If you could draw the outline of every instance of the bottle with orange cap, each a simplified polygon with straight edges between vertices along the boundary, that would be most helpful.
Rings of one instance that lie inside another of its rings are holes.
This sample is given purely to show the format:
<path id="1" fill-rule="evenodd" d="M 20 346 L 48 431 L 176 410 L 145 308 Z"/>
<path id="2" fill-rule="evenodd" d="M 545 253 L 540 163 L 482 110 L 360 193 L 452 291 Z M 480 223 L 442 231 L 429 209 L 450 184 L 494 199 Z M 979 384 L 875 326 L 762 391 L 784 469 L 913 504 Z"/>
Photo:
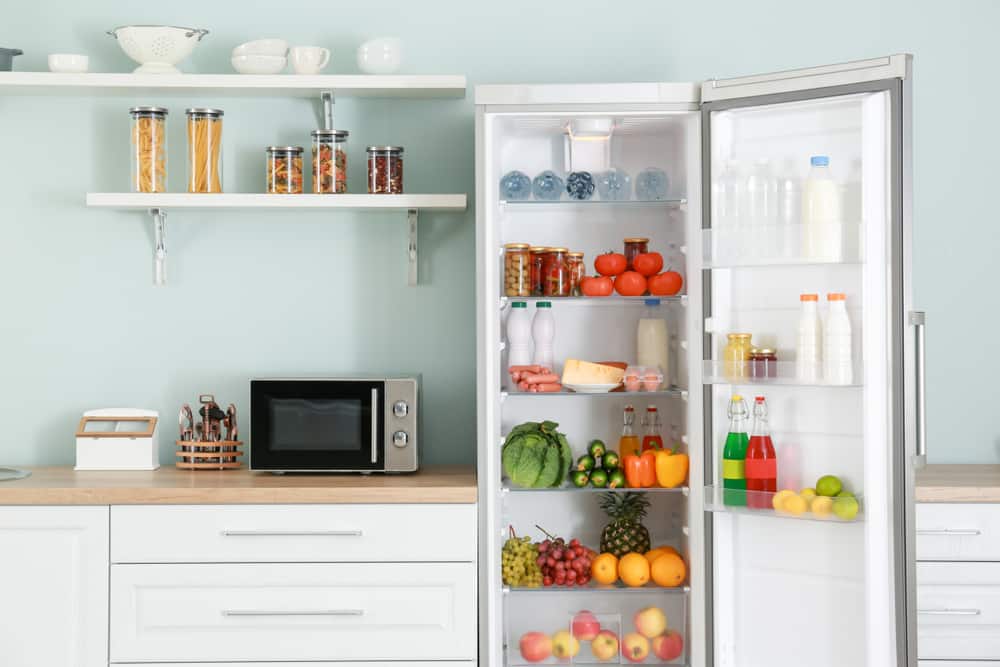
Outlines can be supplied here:
<path id="1" fill-rule="evenodd" d="M 796 349 L 796 376 L 799 381 L 807 383 L 818 383 L 822 376 L 822 327 L 818 310 L 818 295 L 814 293 L 806 293 L 800 295 L 801 308 L 798 329 L 798 333 Z"/>
<path id="2" fill-rule="evenodd" d="M 842 293 L 831 293 L 827 295 L 828 305 L 828 310 L 823 329 L 823 379 L 826 384 L 845 385 L 853 384 L 852 336 L 851 325 L 846 306 L 846 295 Z"/>

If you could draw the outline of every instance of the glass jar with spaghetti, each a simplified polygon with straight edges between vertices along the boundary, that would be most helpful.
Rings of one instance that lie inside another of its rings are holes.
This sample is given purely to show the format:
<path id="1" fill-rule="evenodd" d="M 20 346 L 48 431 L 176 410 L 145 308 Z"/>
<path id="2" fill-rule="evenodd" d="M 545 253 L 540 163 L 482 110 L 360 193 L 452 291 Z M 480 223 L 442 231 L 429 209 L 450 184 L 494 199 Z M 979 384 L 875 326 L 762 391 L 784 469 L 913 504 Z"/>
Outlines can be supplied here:
<path id="1" fill-rule="evenodd" d="M 580 285 L 585 274 L 584 253 L 580 252 L 569 252 L 566 257 L 566 261 L 570 284 L 570 294 L 574 296 L 582 296 Z"/>
<path id="2" fill-rule="evenodd" d="M 368 164 L 368 194 L 403 194 L 403 147 L 395 146 L 367 146 Z"/>
<path id="3" fill-rule="evenodd" d="M 312 140 L 312 176 L 313 182 L 312 193 L 336 193 L 341 194 L 347 192 L 347 141 L 349 133 L 343 130 L 315 130 L 311 132 Z"/>
<path id="4" fill-rule="evenodd" d="M 530 248 L 530 288 L 531 296 L 544 296 L 544 264 L 549 248 L 534 246 Z"/>
<path id="5" fill-rule="evenodd" d="M 165 192 L 167 163 L 166 124 L 167 109 L 154 106 L 137 106 L 129 109 L 131 120 L 131 192 Z"/>
<path id="6" fill-rule="evenodd" d="M 266 181 L 267 193 L 276 194 L 301 194 L 303 190 L 303 173 L 302 160 L 303 148 L 296 146 L 271 146 L 266 149 L 267 156 L 266 169 Z"/>
<path id="7" fill-rule="evenodd" d="M 544 283 L 544 296 L 556 297 L 569 296 L 571 291 L 569 270 L 567 264 L 568 248 L 549 248 L 543 267 Z"/>
<path id="8" fill-rule="evenodd" d="M 186 110 L 188 143 L 188 193 L 222 193 L 222 118 L 224 113 L 221 109 L 201 108 L 191 108 Z"/>

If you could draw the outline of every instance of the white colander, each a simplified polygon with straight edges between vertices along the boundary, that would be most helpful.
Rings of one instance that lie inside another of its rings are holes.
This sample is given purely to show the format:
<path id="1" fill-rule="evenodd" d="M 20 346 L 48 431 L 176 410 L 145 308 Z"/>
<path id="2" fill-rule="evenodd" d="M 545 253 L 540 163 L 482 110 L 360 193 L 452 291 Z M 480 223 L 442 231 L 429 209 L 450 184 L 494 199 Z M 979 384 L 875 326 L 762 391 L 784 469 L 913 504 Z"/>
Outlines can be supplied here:
<path id="1" fill-rule="evenodd" d="M 169 26 L 135 25 L 115 28 L 106 33 L 116 38 L 123 51 L 131 58 L 140 64 L 134 73 L 157 73 L 174 74 L 181 72 L 174 66 L 185 58 L 192 52 L 196 45 L 209 31 L 204 29 Z"/>

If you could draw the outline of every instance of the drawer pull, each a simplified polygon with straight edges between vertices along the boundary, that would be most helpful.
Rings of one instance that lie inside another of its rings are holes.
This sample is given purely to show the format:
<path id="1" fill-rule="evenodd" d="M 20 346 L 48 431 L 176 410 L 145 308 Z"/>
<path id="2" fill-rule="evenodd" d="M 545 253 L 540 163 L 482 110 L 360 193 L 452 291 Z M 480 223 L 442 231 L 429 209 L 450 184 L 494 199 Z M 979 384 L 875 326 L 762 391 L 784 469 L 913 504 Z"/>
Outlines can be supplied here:
<path id="1" fill-rule="evenodd" d="M 220 532 L 224 536 L 249 537 L 331 537 L 361 537 L 364 533 L 360 530 L 329 530 L 325 531 L 321 530 L 311 531 L 278 531 L 256 530 L 224 530 Z"/>
<path id="2" fill-rule="evenodd" d="M 222 615 L 229 617 L 266 617 L 270 616 L 277 617 L 320 616 L 361 616 L 365 613 L 363 609 L 334 609 L 332 610 L 223 610 Z"/>
<path id="3" fill-rule="evenodd" d="M 918 609 L 918 614 L 946 616 L 977 616 L 981 614 L 981 610 L 977 609 Z"/>
<path id="4" fill-rule="evenodd" d="M 925 529 L 923 530 L 919 529 L 915 531 L 917 535 L 936 536 L 977 536 L 981 535 L 981 531 L 977 529 Z"/>

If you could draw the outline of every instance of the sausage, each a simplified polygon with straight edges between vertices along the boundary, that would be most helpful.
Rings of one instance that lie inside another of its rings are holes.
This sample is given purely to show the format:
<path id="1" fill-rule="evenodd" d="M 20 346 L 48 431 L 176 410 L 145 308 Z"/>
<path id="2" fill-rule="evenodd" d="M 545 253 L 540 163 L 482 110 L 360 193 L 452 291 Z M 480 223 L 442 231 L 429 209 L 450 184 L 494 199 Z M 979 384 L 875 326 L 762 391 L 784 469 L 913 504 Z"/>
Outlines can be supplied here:
<path id="1" fill-rule="evenodd" d="M 528 391 L 530 390 L 530 386 L 527 382 L 522 380 L 522 381 L 518 383 L 518 388 L 523 391 Z"/>
<path id="2" fill-rule="evenodd" d="M 529 375 L 523 379 L 530 385 L 553 383 L 559 383 L 560 379 L 556 374 L 549 373 Z"/>
<path id="3" fill-rule="evenodd" d="M 562 391 L 562 385 L 557 382 L 553 383 L 544 383 L 531 385 L 533 391 L 541 393 L 554 393 Z"/>
<path id="4" fill-rule="evenodd" d="M 508 371 L 512 373 L 517 372 L 522 372 L 538 373 L 542 372 L 546 370 L 542 366 L 536 365 L 516 365 L 508 367 Z"/>

